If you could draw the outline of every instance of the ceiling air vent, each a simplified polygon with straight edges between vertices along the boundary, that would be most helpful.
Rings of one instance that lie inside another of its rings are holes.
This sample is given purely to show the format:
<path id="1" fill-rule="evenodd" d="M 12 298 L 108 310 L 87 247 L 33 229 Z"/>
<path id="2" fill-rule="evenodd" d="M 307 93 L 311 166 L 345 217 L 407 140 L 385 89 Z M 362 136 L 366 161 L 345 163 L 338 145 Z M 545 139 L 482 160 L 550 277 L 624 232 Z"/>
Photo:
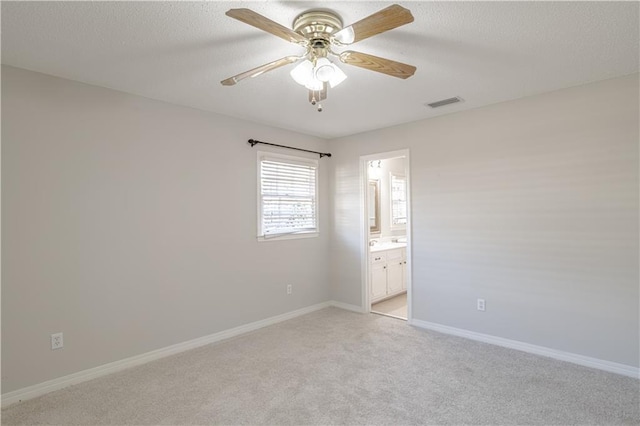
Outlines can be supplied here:
<path id="1" fill-rule="evenodd" d="M 432 108 L 436 108 L 455 103 L 461 102 L 463 100 L 459 97 L 453 97 L 447 99 L 436 101 L 437 102 L 427 103 L 426 105 Z"/>

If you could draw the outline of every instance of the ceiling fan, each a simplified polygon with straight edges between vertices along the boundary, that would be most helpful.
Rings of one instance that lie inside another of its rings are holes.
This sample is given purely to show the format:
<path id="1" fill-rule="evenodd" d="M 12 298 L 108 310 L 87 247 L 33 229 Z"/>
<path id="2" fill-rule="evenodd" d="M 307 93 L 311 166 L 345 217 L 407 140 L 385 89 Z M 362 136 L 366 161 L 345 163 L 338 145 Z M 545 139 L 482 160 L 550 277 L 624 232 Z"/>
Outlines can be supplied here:
<path id="1" fill-rule="evenodd" d="M 230 86 L 248 77 L 254 77 L 292 63 L 300 62 L 291 72 L 292 78 L 298 83 L 306 87 L 309 92 L 309 102 L 313 105 L 318 105 L 318 111 L 322 111 L 321 101 L 327 98 L 327 86 L 334 87 L 347 78 L 344 72 L 327 58 L 331 56 L 337 57 L 342 63 L 359 67 L 404 79 L 412 76 L 416 70 L 414 66 L 359 52 L 348 50 L 337 53 L 332 49 L 343 47 L 406 24 L 413 22 L 414 18 L 409 10 L 399 5 L 394 4 L 344 28 L 340 16 L 328 10 L 309 10 L 295 18 L 291 30 L 249 9 L 230 9 L 226 15 L 305 48 L 305 52 L 299 56 L 288 56 L 260 66 L 221 81 L 221 85 Z"/>

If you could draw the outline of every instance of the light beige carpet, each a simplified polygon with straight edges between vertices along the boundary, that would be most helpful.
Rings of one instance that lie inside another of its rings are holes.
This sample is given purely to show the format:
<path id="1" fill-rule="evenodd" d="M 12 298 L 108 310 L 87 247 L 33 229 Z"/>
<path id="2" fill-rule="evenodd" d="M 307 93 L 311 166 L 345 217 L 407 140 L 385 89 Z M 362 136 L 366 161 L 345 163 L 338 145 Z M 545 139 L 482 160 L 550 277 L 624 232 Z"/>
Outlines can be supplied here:
<path id="1" fill-rule="evenodd" d="M 372 305 L 371 309 L 373 312 L 380 313 L 404 319 L 407 319 L 407 315 L 408 311 L 407 306 L 407 293 L 402 294 L 394 297 L 377 303 Z"/>
<path id="2" fill-rule="evenodd" d="M 193 350 L 61 390 L 2 410 L 2 424 L 119 425 L 240 424 L 298 425 L 309 424 L 334 425 L 377 424 L 401 425 L 410 424 L 573 424 L 577 425 L 638 424 L 640 420 L 639 380 L 634 379 L 477 342 L 413 328 L 405 322 L 378 315 L 365 315 L 329 308 L 233 339 Z"/>

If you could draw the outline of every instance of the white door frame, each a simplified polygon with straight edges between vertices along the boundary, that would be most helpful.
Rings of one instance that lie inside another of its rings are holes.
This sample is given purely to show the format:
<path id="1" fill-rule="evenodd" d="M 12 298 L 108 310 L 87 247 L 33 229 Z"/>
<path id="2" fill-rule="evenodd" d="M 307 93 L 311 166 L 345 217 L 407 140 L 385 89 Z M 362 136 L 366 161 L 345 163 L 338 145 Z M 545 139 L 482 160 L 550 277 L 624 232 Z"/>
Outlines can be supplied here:
<path id="1" fill-rule="evenodd" d="M 369 288 L 370 284 L 369 251 L 369 235 L 368 198 L 368 167 L 369 161 L 376 160 L 381 160 L 401 157 L 405 157 L 405 172 L 407 188 L 407 219 L 406 232 L 407 242 L 406 253 L 407 261 L 406 274 L 407 296 L 407 319 L 408 323 L 412 323 L 412 233 L 411 210 L 411 185 L 410 162 L 410 153 L 408 148 L 400 150 L 360 156 L 360 197 L 361 227 L 361 286 L 363 306 L 361 306 L 362 312 L 367 313 L 371 312 L 371 301 Z"/>

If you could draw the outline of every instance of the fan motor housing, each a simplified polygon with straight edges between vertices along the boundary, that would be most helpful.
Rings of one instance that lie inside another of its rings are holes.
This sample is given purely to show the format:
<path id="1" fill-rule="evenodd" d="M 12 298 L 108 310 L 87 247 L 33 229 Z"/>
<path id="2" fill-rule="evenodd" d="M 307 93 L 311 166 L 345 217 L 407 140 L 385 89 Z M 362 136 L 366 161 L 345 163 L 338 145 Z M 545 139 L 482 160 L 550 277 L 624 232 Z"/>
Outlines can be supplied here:
<path id="1" fill-rule="evenodd" d="M 299 34 L 310 40 L 311 47 L 318 48 L 325 48 L 329 46 L 331 36 L 343 28 L 343 24 L 341 18 L 336 14 L 332 12 L 324 10 L 311 10 L 303 13 L 296 17 L 293 23 L 293 30 Z"/>

